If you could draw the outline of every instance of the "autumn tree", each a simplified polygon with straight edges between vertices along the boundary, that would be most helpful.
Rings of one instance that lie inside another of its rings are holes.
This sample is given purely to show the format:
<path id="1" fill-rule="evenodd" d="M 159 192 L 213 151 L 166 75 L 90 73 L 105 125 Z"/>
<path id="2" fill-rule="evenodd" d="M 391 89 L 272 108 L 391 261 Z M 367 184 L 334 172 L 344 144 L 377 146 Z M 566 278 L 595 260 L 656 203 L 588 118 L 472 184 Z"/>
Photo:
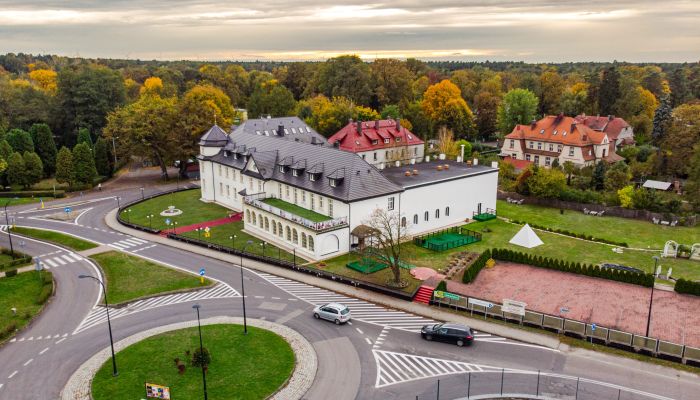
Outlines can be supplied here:
<path id="1" fill-rule="evenodd" d="M 438 136 L 438 149 L 439 153 L 444 154 L 449 158 L 455 158 L 459 154 L 459 150 L 457 143 L 455 142 L 453 132 L 445 126 L 439 127 Z"/>
<path id="2" fill-rule="evenodd" d="M 540 76 L 539 93 L 539 111 L 543 114 L 557 114 L 561 111 L 560 104 L 562 96 L 566 87 L 564 80 L 556 71 L 551 70 L 543 72 Z"/>
<path id="3" fill-rule="evenodd" d="M 389 211 L 384 209 L 377 208 L 372 213 L 367 220 L 362 223 L 367 226 L 372 234 L 372 240 L 378 247 L 371 254 L 378 262 L 389 265 L 392 273 L 392 278 L 387 284 L 393 287 L 405 287 L 408 283 L 401 279 L 402 246 L 401 243 L 406 238 L 409 227 L 405 217 L 395 211 Z"/>
<path id="4" fill-rule="evenodd" d="M 312 78 L 314 73 L 312 64 L 302 62 L 295 62 L 287 65 L 287 70 L 283 80 L 281 80 L 281 83 L 292 92 L 295 100 L 299 100 L 303 97 Z"/>
<path id="5" fill-rule="evenodd" d="M 346 125 L 349 119 L 353 118 L 356 113 L 356 108 L 352 101 L 343 97 L 336 97 L 331 100 L 321 94 L 311 99 L 299 102 L 297 109 L 297 115 L 314 128 L 318 132 L 325 136 L 329 137 Z"/>
<path id="6" fill-rule="evenodd" d="M 414 77 L 410 70 L 407 68 L 406 63 L 395 59 L 377 59 L 370 64 L 370 71 L 372 86 L 374 92 L 372 106 L 379 108 L 389 104 L 397 104 L 411 101 L 412 97 L 412 84 Z"/>
<path id="7" fill-rule="evenodd" d="M 621 96 L 620 85 L 620 74 L 615 66 L 611 66 L 603 71 L 602 78 L 600 84 L 600 88 L 598 92 L 598 107 L 601 114 L 606 115 L 613 115 L 617 113 L 615 107 L 616 103 Z"/>
<path id="8" fill-rule="evenodd" d="M 64 146 L 59 151 L 57 154 L 56 165 L 56 171 L 55 178 L 58 183 L 68 183 L 71 187 L 73 184 L 73 173 L 74 169 L 72 152 L 68 148 Z"/>
<path id="9" fill-rule="evenodd" d="M 669 82 L 671 94 L 670 98 L 672 107 L 676 107 L 686 102 L 690 99 L 691 95 L 688 85 L 688 80 L 685 69 L 681 68 L 676 68 L 671 75 Z"/>
<path id="10" fill-rule="evenodd" d="M 566 186 L 566 178 L 564 174 L 561 170 L 554 168 L 535 168 L 530 176 L 527 180 L 528 189 L 530 194 L 536 197 L 543 198 L 556 198 L 559 196 Z"/>
<path id="11" fill-rule="evenodd" d="M 563 114 L 570 116 L 575 116 L 588 111 L 587 109 L 588 97 L 588 90 L 587 92 L 588 85 L 584 83 L 577 83 L 568 88 L 562 95 L 560 101 L 560 109 Z"/>
<path id="12" fill-rule="evenodd" d="M 11 129 L 7 134 L 5 138 L 11 146 L 15 152 L 19 152 L 21 154 L 28 151 L 30 152 L 34 151 L 34 144 L 30 133 L 25 131 L 21 129 Z"/>
<path id="13" fill-rule="evenodd" d="M 623 162 L 619 162 L 615 164 L 605 172 L 605 179 L 604 186 L 606 190 L 611 191 L 615 191 L 619 190 L 628 185 L 632 177 L 629 166 Z"/>
<path id="14" fill-rule="evenodd" d="M 476 116 L 476 124 L 479 137 L 486 139 L 492 134 L 497 131 L 497 122 L 498 108 L 500 104 L 501 98 L 487 91 L 480 91 L 474 98 L 474 109 Z"/>
<path id="15" fill-rule="evenodd" d="M 371 78 L 369 66 L 356 55 L 343 55 L 328 60 L 321 66 L 315 79 L 316 85 L 320 92 L 329 98 L 342 96 L 348 98 L 354 102 L 360 104 L 369 104 L 371 89 Z"/>
<path id="16" fill-rule="evenodd" d="M 684 194 L 685 198 L 691 203 L 696 211 L 700 211 L 700 142 L 694 146 L 693 155 L 688 164 L 688 178 L 686 182 Z"/>
<path id="17" fill-rule="evenodd" d="M 55 93 L 57 89 L 57 74 L 54 70 L 40 69 L 29 72 L 29 76 L 31 80 L 35 82 L 41 89 L 51 94 Z"/>
<path id="18" fill-rule="evenodd" d="M 525 89 L 513 89 L 506 93 L 498 109 L 498 126 L 502 134 L 510 133 L 517 124 L 528 124 L 534 119 L 537 111 L 538 103 L 538 99 L 532 91 Z"/>
<path id="19" fill-rule="evenodd" d="M 684 104 L 673 109 L 672 117 L 665 136 L 661 142 L 661 147 L 670 153 L 666 164 L 667 173 L 677 176 L 686 176 L 690 170 L 688 162 L 693 156 L 693 149 L 700 141 L 700 104 Z"/>
<path id="20" fill-rule="evenodd" d="M 143 96 L 144 95 L 157 95 L 162 96 L 164 91 L 163 83 L 161 78 L 157 77 L 148 77 L 144 82 L 143 86 L 140 88 L 139 95 Z"/>
<path id="21" fill-rule="evenodd" d="M 444 80 L 431 86 L 427 89 L 423 97 L 421 104 L 423 111 L 436 127 L 446 127 L 456 133 L 460 137 L 472 135 L 475 131 L 473 114 L 464 100 L 458 87 L 448 80 Z"/>
<path id="22" fill-rule="evenodd" d="M 273 117 L 281 117 L 293 115 L 296 104 L 292 92 L 282 85 L 275 79 L 259 84 L 252 93 L 248 102 L 248 112 L 252 117 L 256 117 L 266 115 L 270 115 Z"/>
<path id="23" fill-rule="evenodd" d="M 32 138 L 36 152 L 42 161 L 43 165 L 43 173 L 44 177 L 48 177 L 54 174 L 57 151 L 53 135 L 48 124 L 33 124 L 29 132 Z"/>
<path id="24" fill-rule="evenodd" d="M 401 111 L 398 105 L 397 105 L 390 104 L 383 107 L 380 114 L 382 119 L 397 119 L 401 118 Z"/>

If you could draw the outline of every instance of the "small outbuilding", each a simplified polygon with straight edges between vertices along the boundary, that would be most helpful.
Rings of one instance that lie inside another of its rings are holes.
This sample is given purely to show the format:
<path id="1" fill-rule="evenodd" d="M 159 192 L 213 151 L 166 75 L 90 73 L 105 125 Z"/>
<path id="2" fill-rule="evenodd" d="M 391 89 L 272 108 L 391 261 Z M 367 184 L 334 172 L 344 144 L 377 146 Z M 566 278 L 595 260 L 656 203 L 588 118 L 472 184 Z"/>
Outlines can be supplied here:
<path id="1" fill-rule="evenodd" d="M 652 180 L 646 180 L 642 186 L 645 188 L 660 190 L 666 191 L 672 188 L 672 184 L 671 182 L 667 182 Z"/>
<path id="2" fill-rule="evenodd" d="M 513 238 L 509 242 L 509 243 L 528 248 L 533 248 L 543 244 L 543 242 L 529 225 L 530 224 L 525 224 Z"/>

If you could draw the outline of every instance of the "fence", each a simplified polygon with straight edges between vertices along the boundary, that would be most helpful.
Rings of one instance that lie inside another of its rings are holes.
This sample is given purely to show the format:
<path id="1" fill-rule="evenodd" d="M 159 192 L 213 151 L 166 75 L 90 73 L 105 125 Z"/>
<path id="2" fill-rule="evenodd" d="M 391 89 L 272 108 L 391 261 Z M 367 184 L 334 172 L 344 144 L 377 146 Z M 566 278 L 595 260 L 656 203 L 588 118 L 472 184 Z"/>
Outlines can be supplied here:
<path id="1" fill-rule="evenodd" d="M 503 369 L 491 371 L 475 371 L 447 377 L 443 377 L 430 384 L 426 383 L 418 387 L 419 392 L 415 395 L 415 400 L 445 400 L 452 399 L 463 400 L 496 399 L 504 398 L 513 399 L 560 399 L 583 400 L 647 400 L 670 399 L 662 396 L 614 384 L 560 374 L 535 371 L 527 371 Z"/>
<path id="2" fill-rule="evenodd" d="M 265 193 L 262 193 L 261 199 L 250 196 L 245 196 L 244 201 L 245 203 L 273 214 L 316 231 L 322 231 L 347 226 L 347 217 L 340 217 L 319 222 L 315 222 L 266 203 L 261 200 L 266 198 Z"/>
<path id="3" fill-rule="evenodd" d="M 597 343 L 630 351 L 643 353 L 652 356 L 690 364 L 700 366 L 700 348 L 693 347 L 613 329 L 567 318 L 526 310 L 525 316 L 504 312 L 500 304 L 477 298 L 454 295 L 449 297 L 433 298 L 431 303 L 440 306 L 447 306 L 474 314 L 492 318 L 547 330 Z"/>
<path id="4" fill-rule="evenodd" d="M 481 241 L 482 237 L 481 233 L 477 232 L 461 227 L 454 227 L 445 229 L 429 233 L 429 234 L 414 236 L 413 240 L 416 245 L 422 247 L 435 251 L 443 251 L 465 245 Z M 438 238 L 445 235 L 458 235 L 462 237 L 450 240 L 439 240 Z"/>

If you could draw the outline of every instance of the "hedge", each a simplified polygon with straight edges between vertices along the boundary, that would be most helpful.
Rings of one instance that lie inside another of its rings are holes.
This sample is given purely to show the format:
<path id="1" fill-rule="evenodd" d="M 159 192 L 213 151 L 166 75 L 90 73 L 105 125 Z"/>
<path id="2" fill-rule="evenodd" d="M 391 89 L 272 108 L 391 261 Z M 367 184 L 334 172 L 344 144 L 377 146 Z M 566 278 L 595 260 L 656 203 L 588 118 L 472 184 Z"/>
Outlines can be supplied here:
<path id="1" fill-rule="evenodd" d="M 41 191 L 16 191 L 0 192 L 0 198 L 12 198 L 16 197 L 23 198 L 28 198 L 51 197 L 60 198 L 65 197 L 65 190 L 56 190 L 55 192 L 52 190 L 43 190 Z"/>
<path id="2" fill-rule="evenodd" d="M 695 281 L 687 280 L 683 278 L 680 278 L 676 281 L 674 290 L 680 294 L 692 294 L 690 295 L 700 296 L 700 282 Z"/>
<path id="3" fill-rule="evenodd" d="M 486 263 L 492 256 L 492 251 L 487 249 L 468 267 L 465 270 L 462 277 L 462 283 L 471 283 L 477 276 L 486 264 Z"/>
<path id="4" fill-rule="evenodd" d="M 0 269 L 6 269 L 4 268 L 20 265 L 27 264 L 32 261 L 32 257 L 28 255 L 18 251 L 14 251 L 14 256 L 13 260 L 9 262 L 4 264 L 0 264 Z M 5 248 L 0 249 L 0 253 L 9 255 L 12 254 L 10 250 Z"/>
<path id="5" fill-rule="evenodd" d="M 533 228 L 564 235 L 576 238 L 608 244 L 613 245 L 624 247 L 629 247 L 626 242 L 619 242 L 602 238 L 597 238 L 593 236 L 561 229 L 548 227 L 530 223 L 525 221 L 511 220 L 512 223 L 523 225 L 527 223 Z"/>
<path id="6" fill-rule="evenodd" d="M 12 270 L 5 271 L 5 277 L 13 277 L 17 275 L 17 269 L 10 269 Z"/>
<path id="7" fill-rule="evenodd" d="M 648 287 L 653 286 L 655 278 L 653 274 L 645 273 L 637 273 L 608 268 L 602 268 L 596 265 L 568 262 L 564 260 L 532 255 L 507 249 L 492 249 L 491 252 L 494 259 L 513 262 L 566 272 L 601 278 Z"/>

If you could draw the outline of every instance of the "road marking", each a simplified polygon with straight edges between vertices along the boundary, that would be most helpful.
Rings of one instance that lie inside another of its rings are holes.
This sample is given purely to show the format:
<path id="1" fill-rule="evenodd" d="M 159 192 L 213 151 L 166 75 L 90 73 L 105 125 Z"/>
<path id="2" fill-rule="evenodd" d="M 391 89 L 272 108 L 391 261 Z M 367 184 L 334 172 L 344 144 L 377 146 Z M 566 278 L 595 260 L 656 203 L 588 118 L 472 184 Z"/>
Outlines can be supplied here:
<path id="1" fill-rule="evenodd" d="M 49 350 L 49 347 L 47 347 L 40 352 L 39 351 L 39 355 L 42 355 Z"/>
<path id="2" fill-rule="evenodd" d="M 15 376 L 18 372 L 16 369 L 15 371 L 10 374 L 7 379 L 10 379 Z"/>
<path id="3" fill-rule="evenodd" d="M 360 334 L 364 334 L 362 330 L 359 328 L 355 328 Z"/>
<path id="4" fill-rule="evenodd" d="M 33 359 L 34 358 L 30 359 L 23 364 L 24 367 L 25 365 L 25 367 L 31 363 L 32 361 L 33 363 Z"/>
<path id="5" fill-rule="evenodd" d="M 372 341 L 368 338 L 365 338 L 365 341 L 370 345 L 372 345 Z"/>
<path id="6" fill-rule="evenodd" d="M 55 342 L 55 344 L 58 344 L 64 341 L 65 340 L 67 339 L 65 337 Z"/>
<path id="7" fill-rule="evenodd" d="M 34 340 L 34 337 L 31 337 L 27 339 L 27 341 L 31 341 Z"/>

